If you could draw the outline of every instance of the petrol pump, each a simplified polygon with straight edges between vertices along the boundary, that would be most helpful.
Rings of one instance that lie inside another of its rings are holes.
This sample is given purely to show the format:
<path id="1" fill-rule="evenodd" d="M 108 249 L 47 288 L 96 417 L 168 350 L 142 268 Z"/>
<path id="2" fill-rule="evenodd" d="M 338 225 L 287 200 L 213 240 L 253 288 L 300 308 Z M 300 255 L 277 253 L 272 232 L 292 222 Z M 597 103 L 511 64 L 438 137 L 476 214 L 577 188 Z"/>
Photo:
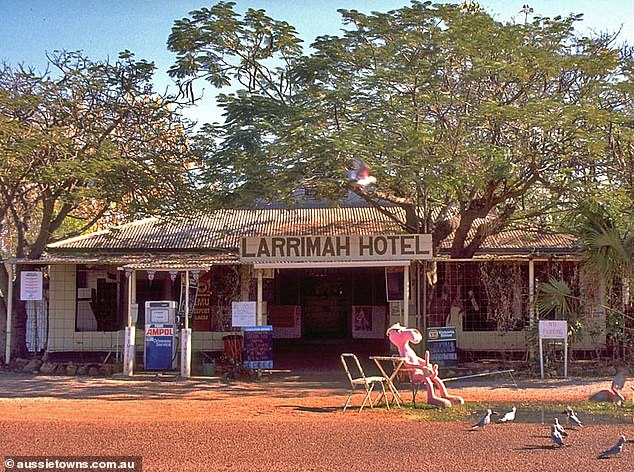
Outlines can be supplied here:
<path id="1" fill-rule="evenodd" d="M 146 370 L 168 370 L 177 368 L 177 329 L 176 322 L 177 302 L 173 301 L 147 301 L 145 304 L 145 341 L 144 362 Z"/>

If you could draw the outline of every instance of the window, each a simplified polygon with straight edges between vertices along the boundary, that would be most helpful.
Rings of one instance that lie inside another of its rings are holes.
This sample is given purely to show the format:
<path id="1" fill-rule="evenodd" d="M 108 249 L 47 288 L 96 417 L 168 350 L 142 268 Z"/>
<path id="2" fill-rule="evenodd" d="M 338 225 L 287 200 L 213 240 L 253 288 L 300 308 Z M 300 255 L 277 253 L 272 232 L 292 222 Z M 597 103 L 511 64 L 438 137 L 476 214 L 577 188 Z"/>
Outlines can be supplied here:
<path id="1" fill-rule="evenodd" d="M 114 267 L 101 266 L 91 267 L 81 265 L 76 268 L 76 314 L 75 327 L 76 331 L 116 331 L 123 327 L 121 304 L 121 285 L 119 271 Z"/>

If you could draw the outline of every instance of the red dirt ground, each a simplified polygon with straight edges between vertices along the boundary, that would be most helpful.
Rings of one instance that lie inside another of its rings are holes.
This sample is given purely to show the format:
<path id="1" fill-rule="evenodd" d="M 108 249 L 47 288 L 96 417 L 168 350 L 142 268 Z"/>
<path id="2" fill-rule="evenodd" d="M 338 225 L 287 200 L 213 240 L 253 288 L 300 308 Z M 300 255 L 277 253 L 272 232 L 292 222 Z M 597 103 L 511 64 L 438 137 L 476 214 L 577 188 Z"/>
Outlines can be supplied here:
<path id="1" fill-rule="evenodd" d="M 399 408 L 341 412 L 348 391 L 340 373 L 322 373 L 312 376 L 274 374 L 271 378 L 253 382 L 224 382 L 211 378 L 185 380 L 149 377 L 127 380 L 29 376 L 0 373 L 0 456 L 23 455 L 131 455 L 143 457 L 143 471 L 406 471 L 432 468 L 437 471 L 553 471 L 566 470 L 585 471 L 630 470 L 634 459 L 634 444 L 628 442 L 620 457 L 599 461 L 597 454 L 612 445 L 621 433 L 634 440 L 634 424 L 592 425 L 571 432 L 565 449 L 553 449 L 547 424 L 493 424 L 483 431 L 472 431 L 468 422 L 420 422 Z M 468 401 L 523 404 L 573 403 L 583 401 L 609 383 L 607 379 L 523 380 L 516 385 L 509 379 L 485 379 L 477 382 L 449 383 L 450 392 L 461 395 Z M 353 405 L 359 405 L 362 395 L 353 396 Z"/>

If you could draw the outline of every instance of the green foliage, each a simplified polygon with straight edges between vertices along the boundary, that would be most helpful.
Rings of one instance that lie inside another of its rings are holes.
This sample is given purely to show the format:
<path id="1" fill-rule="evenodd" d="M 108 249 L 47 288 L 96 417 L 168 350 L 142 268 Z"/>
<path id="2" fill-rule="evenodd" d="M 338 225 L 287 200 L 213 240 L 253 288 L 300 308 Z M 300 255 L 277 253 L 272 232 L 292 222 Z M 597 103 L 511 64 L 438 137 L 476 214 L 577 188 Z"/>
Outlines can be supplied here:
<path id="1" fill-rule="evenodd" d="M 204 128 L 195 141 L 198 157 L 209 186 L 217 190 L 217 205 L 290 198 L 298 188 L 311 189 L 317 196 L 336 200 L 347 192 L 346 172 L 355 158 L 366 162 L 379 183 L 376 193 L 354 190 L 372 205 L 385 200 L 406 209 L 407 220 L 400 223 L 410 231 L 432 230 L 436 247 L 454 231 L 452 257 L 471 257 L 485 238 L 522 218 L 553 224 L 553 215 L 589 189 L 611 187 L 613 151 L 616 143 L 629 138 L 630 94 L 629 56 L 612 45 L 614 37 L 579 37 L 573 28 L 580 16 L 541 18 L 523 24 L 501 23 L 478 8 L 416 2 L 397 10 L 364 14 L 354 10 L 340 10 L 345 28 L 340 36 L 316 37 L 309 53 L 303 53 L 294 28 L 255 9 L 239 15 L 231 2 L 221 2 L 211 8 L 192 11 L 188 17 L 175 22 L 167 45 L 178 57 L 170 72 L 191 97 L 195 80 L 202 77 L 217 87 L 231 87 L 233 91 L 219 96 L 219 104 L 225 113 L 225 124 Z"/>
<path id="2" fill-rule="evenodd" d="M 188 171 L 186 125 L 172 109 L 174 100 L 154 94 L 151 86 L 154 64 L 134 58 L 130 51 L 123 51 L 115 63 L 91 61 L 78 52 L 56 52 L 49 57 L 49 72 L 41 74 L 23 66 L 3 65 L 0 70 L 0 235 L 3 239 L 3 249 L 20 257 L 38 257 L 49 242 L 82 233 L 104 219 L 117 222 L 124 216 L 173 211 L 179 198 L 187 198 L 193 189 L 194 176 Z"/>

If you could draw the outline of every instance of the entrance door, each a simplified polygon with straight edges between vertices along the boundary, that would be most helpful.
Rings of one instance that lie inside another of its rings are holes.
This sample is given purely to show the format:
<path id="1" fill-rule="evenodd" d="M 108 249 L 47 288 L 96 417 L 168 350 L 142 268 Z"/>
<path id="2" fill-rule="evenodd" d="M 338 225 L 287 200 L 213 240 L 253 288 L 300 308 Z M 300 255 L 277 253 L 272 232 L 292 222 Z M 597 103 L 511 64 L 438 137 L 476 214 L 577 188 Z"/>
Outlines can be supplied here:
<path id="1" fill-rule="evenodd" d="M 320 296 L 322 297 L 312 296 L 305 298 L 303 309 L 304 319 L 303 329 L 305 338 L 344 338 L 348 336 L 347 324 L 349 303 L 346 297 Z"/>

